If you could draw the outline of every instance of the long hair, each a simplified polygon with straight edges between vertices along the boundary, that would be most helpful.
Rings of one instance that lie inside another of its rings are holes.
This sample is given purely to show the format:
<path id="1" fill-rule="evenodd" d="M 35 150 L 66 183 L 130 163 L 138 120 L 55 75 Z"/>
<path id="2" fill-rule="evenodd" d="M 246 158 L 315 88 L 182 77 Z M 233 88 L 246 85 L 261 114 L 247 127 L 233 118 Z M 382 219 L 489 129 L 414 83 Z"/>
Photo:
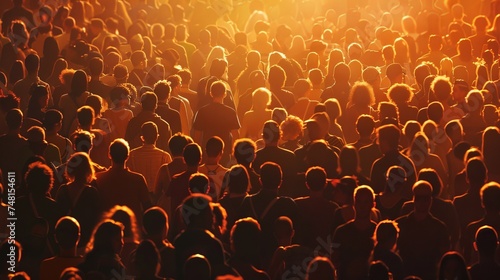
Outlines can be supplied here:
<path id="1" fill-rule="evenodd" d="M 121 205 L 116 205 L 110 210 L 104 214 L 104 219 L 110 219 L 120 223 L 124 226 L 124 238 L 131 238 L 135 243 L 139 243 L 140 238 L 138 230 L 136 217 L 135 214 L 129 207 Z"/>
<path id="2" fill-rule="evenodd" d="M 86 253 L 93 252 L 107 253 L 112 254 L 116 254 L 113 247 L 113 239 L 121 235 L 125 227 L 120 223 L 109 219 L 105 219 L 95 227 L 91 238 L 88 244 L 87 243 Z"/>

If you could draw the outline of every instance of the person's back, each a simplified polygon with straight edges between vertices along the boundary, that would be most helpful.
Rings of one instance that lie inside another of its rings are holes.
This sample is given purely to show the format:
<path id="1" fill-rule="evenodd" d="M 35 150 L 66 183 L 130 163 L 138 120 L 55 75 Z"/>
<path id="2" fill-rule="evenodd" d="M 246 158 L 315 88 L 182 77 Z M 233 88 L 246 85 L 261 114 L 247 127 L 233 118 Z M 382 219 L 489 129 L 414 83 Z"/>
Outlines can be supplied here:
<path id="1" fill-rule="evenodd" d="M 498 279 L 500 276 L 500 265 L 495 259 L 495 253 L 498 252 L 498 235 L 495 229 L 489 226 L 482 226 L 476 231 L 475 236 L 475 247 L 479 254 L 479 261 L 468 268 L 472 280 L 493 279 Z"/>
<path id="2" fill-rule="evenodd" d="M 111 130 L 110 140 L 112 141 L 118 138 L 124 138 L 125 136 L 127 125 L 133 117 L 132 111 L 126 108 L 129 102 L 129 98 L 130 92 L 126 87 L 122 86 L 117 86 L 110 91 L 111 108 L 107 109 L 103 114 L 103 117 L 107 119 L 109 122 Z"/>
<path id="3" fill-rule="evenodd" d="M 394 221 L 390 220 L 384 220 L 379 223 L 375 231 L 374 236 L 376 240 L 376 244 L 374 248 L 372 256 L 374 261 L 381 261 L 387 266 L 389 270 L 393 275 L 394 279 L 402 279 L 403 275 L 403 263 L 401 258 L 394 249 L 398 238 L 399 229 L 397 225 Z"/>

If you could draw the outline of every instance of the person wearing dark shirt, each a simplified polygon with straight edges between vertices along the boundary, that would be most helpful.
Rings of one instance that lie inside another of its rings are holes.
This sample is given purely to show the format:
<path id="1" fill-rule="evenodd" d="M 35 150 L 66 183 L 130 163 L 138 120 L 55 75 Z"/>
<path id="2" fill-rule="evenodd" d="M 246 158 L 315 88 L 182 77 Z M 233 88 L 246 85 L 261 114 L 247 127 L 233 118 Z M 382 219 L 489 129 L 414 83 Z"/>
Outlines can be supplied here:
<path id="1" fill-rule="evenodd" d="M 297 169 L 296 159 L 293 153 L 290 151 L 279 147 L 278 144 L 280 137 L 280 132 L 278 123 L 274 121 L 270 120 L 265 123 L 262 132 L 262 137 L 266 146 L 256 152 L 255 159 L 252 164 L 252 168 L 257 174 L 261 174 L 261 165 L 267 162 L 273 162 L 279 165 L 283 173 L 283 182 L 281 185 L 282 188 L 287 189 L 294 185 L 296 177 Z"/>
<path id="2" fill-rule="evenodd" d="M 275 221 L 281 216 L 288 216 L 296 225 L 298 220 L 298 210 L 294 201 L 288 197 L 278 196 L 278 191 L 282 181 L 282 173 L 281 168 L 278 164 L 271 162 L 265 162 L 260 169 L 262 188 L 258 193 L 245 198 L 241 206 L 241 217 L 253 217 L 259 222 L 262 228 L 261 243 L 262 247 L 261 254 L 264 265 L 269 262 L 274 252 L 278 246 L 277 240 L 273 237 L 273 226 Z"/>
<path id="3" fill-rule="evenodd" d="M 154 92 L 158 99 L 158 103 L 157 107 L 155 111 L 159 116 L 169 124 L 173 133 L 181 132 L 181 120 L 179 112 L 173 109 L 169 106 L 168 101 L 170 97 L 171 88 L 167 81 L 162 80 L 157 82 L 154 86 Z"/>
<path id="4" fill-rule="evenodd" d="M 489 226 L 481 226 L 475 234 L 475 239 L 474 246 L 477 250 L 479 254 L 479 261 L 468 268 L 472 280 L 479 280 L 500 279 L 500 265 L 495 259 L 495 254 L 498 250 L 498 235 L 495 229 Z"/>
<path id="5" fill-rule="evenodd" d="M 342 62 L 335 65 L 334 69 L 334 73 L 335 83 L 331 86 L 326 88 L 321 95 L 322 102 L 324 102 L 330 98 L 335 98 L 338 100 L 342 110 L 346 110 L 347 103 L 349 98 L 349 94 L 351 89 L 351 85 L 349 84 L 350 76 L 351 75 L 349 66 Z"/>
<path id="6" fill-rule="evenodd" d="M 35 23 L 32 12 L 24 7 L 23 6 L 23 0 L 12 0 L 14 6 L 10 9 L 5 11 L 2 16 L 1 20 L 2 24 L 2 34 L 7 35 L 10 29 L 12 21 L 18 19 L 22 20 L 26 25 L 30 29 L 35 27 Z"/>
<path id="7" fill-rule="evenodd" d="M 222 103 L 226 95 L 226 87 L 224 83 L 219 81 L 213 83 L 210 89 L 210 94 L 212 98 L 212 102 L 199 109 L 194 118 L 193 125 L 194 132 L 193 137 L 196 142 L 203 146 L 206 146 L 206 142 L 213 136 L 219 136 L 224 141 L 225 145 L 224 157 L 220 161 L 224 165 L 228 162 L 231 152 L 231 148 L 234 141 L 239 138 L 238 130 L 240 127 L 240 123 L 235 111 Z"/>
<path id="8" fill-rule="evenodd" d="M 254 194 L 258 192 L 262 188 L 259 176 L 254 170 L 251 166 L 256 156 L 256 152 L 257 148 L 255 143 L 250 139 L 246 138 L 242 138 L 235 141 L 233 151 L 233 156 L 238 164 L 240 164 L 245 167 L 246 171 L 248 172 L 249 180 L 251 187 L 249 191 L 250 194 Z M 224 192 L 224 190 L 221 191 Z"/>
<path id="9" fill-rule="evenodd" d="M 407 176 L 407 183 L 410 187 L 416 180 L 416 171 L 413 162 L 407 157 L 398 151 L 398 145 L 400 137 L 400 129 L 394 125 L 391 124 L 387 125 L 383 125 L 377 129 L 377 137 L 380 150 L 383 154 L 383 156 L 374 162 L 371 171 L 371 175 L 370 177 L 372 184 L 371 186 L 376 194 L 382 191 L 385 185 L 385 175 L 391 166 L 396 165 L 403 167 L 405 169 Z"/>
<path id="10" fill-rule="evenodd" d="M 367 186 L 361 186 L 356 188 L 353 195 L 354 199 L 355 216 L 353 220 L 349 221 L 337 228 L 333 234 L 332 243 L 333 252 L 332 256 L 332 260 L 335 266 L 338 270 L 338 280 L 349 279 L 366 279 L 368 273 L 369 259 L 374 246 L 373 235 L 377 224 L 370 220 L 370 215 L 374 206 L 374 194 L 371 188 Z"/>
<path id="11" fill-rule="evenodd" d="M 495 182 L 490 182 L 483 186 L 480 192 L 482 204 L 485 211 L 485 214 L 482 219 L 470 223 L 466 228 L 462 238 L 463 256 L 468 264 L 472 264 L 477 260 L 477 256 L 473 252 L 473 244 L 476 233 L 481 227 L 487 225 L 493 227 L 497 233 L 500 229 L 500 185 Z"/>
<path id="12" fill-rule="evenodd" d="M 485 213 L 481 204 L 480 189 L 487 181 L 487 169 L 483 161 L 480 157 L 474 157 L 467 161 L 466 168 L 466 176 L 469 186 L 467 193 L 454 198 L 453 202 L 459 221 L 461 233 L 463 235 L 468 224 L 474 221 L 476 221 L 482 218 Z"/>
<path id="13" fill-rule="evenodd" d="M 283 88 L 285 84 L 286 78 L 286 74 L 282 67 L 276 65 L 272 65 L 269 71 L 268 80 L 269 84 L 269 88 L 272 93 L 272 99 L 270 104 L 269 109 L 273 109 L 277 107 L 282 107 L 280 108 L 288 109 L 292 107 L 295 103 L 295 99 L 293 93 Z"/>
<path id="14" fill-rule="evenodd" d="M 376 228 L 374 236 L 376 240 L 376 244 L 374 248 L 372 256 L 374 261 L 382 261 L 386 266 L 387 264 L 388 269 L 392 274 L 395 280 L 403 280 L 403 263 L 401 258 L 395 251 L 395 246 L 397 242 L 399 233 L 399 229 L 397 225 L 394 221 L 390 220 L 384 220 L 379 223 Z"/>
<path id="15" fill-rule="evenodd" d="M 104 99 L 108 103 L 110 103 L 110 95 L 111 87 L 107 85 L 100 81 L 100 78 L 102 75 L 104 67 L 104 63 L 102 59 L 98 57 L 95 57 L 89 60 L 89 72 L 90 80 L 88 84 L 88 90 L 94 94 L 98 95 Z"/>
<path id="16" fill-rule="evenodd" d="M 147 73 L 145 70 L 147 62 L 147 58 L 145 53 L 140 50 L 136 50 L 138 51 L 134 51 L 131 55 L 130 60 L 134 68 L 130 71 L 129 76 L 127 82 L 132 84 L 133 85 L 138 89 L 140 89 L 143 85 L 144 87 L 144 78 L 146 77 Z"/>
<path id="17" fill-rule="evenodd" d="M 484 105 L 484 99 L 483 95 L 480 91 L 476 90 L 471 90 L 466 97 L 466 105 L 468 113 L 460 120 L 461 125 L 462 123 L 464 134 L 464 140 L 470 143 L 471 145 L 480 147 L 481 143 L 482 131 L 487 127 L 482 116 L 483 109 Z"/>
<path id="18" fill-rule="evenodd" d="M 405 276 L 412 275 L 418 276 L 425 280 L 435 279 L 437 274 L 437 267 L 442 255 L 450 249 L 450 239 L 446 225 L 437 219 L 430 213 L 430 209 L 432 202 L 432 185 L 425 181 L 417 181 L 413 187 L 413 191 L 414 211 L 407 215 L 399 218 L 396 221 L 400 230 L 399 238 L 397 243 L 400 255 L 403 259 L 404 271 Z"/>
<path id="19" fill-rule="evenodd" d="M 297 227 L 298 231 L 303 230 L 303 232 L 298 232 L 297 235 L 303 238 L 301 244 L 314 248 L 317 244 L 317 237 L 326 240 L 333 230 L 333 217 L 335 212 L 339 207 L 336 203 L 325 199 L 323 195 L 324 190 L 327 184 L 327 179 L 325 170 L 321 167 L 310 167 L 306 173 L 306 185 L 310 192 L 309 196 L 297 198 L 295 201 L 300 214 L 302 226 Z"/>
<path id="20" fill-rule="evenodd" d="M 111 143 L 109 150 L 109 155 L 113 165 L 106 171 L 96 174 L 96 183 L 103 206 L 106 211 L 117 205 L 123 205 L 127 206 L 134 212 L 137 217 L 142 217 L 142 213 L 151 206 L 150 198 L 146 182 L 143 175 L 130 171 L 126 166 L 126 162 L 129 156 L 130 149 L 127 142 L 122 139 L 117 139 Z"/>
<path id="21" fill-rule="evenodd" d="M 133 118 L 130 121 L 127 126 L 125 138 L 129 143 L 131 148 L 136 148 L 142 145 L 140 138 L 141 127 L 145 122 L 150 121 L 154 122 L 158 126 L 159 136 L 157 142 L 157 148 L 161 149 L 164 151 L 168 151 L 168 141 L 171 136 L 171 131 L 169 123 L 168 123 L 158 115 L 155 112 L 157 107 L 158 99 L 156 95 L 152 92 L 146 92 L 141 96 L 142 106 L 142 111 Z"/>
<path id="22" fill-rule="evenodd" d="M 377 194 L 375 199 L 377 208 L 380 212 L 383 219 L 389 219 L 394 220 L 400 216 L 401 208 L 404 204 L 407 199 L 405 193 L 403 193 L 406 182 L 406 173 L 404 169 L 399 166 L 393 166 L 388 169 L 386 176 L 386 184 L 383 192 Z"/>

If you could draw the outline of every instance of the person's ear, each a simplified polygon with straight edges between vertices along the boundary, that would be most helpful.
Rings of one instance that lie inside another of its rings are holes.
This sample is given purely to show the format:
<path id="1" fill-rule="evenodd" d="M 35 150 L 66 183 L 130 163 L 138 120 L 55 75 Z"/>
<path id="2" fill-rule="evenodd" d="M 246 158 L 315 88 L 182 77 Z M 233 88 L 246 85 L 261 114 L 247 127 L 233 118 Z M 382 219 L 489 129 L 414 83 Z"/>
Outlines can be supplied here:
<path id="1" fill-rule="evenodd" d="M 474 250 L 477 251 L 478 251 L 477 244 L 475 240 L 473 243 Z"/>

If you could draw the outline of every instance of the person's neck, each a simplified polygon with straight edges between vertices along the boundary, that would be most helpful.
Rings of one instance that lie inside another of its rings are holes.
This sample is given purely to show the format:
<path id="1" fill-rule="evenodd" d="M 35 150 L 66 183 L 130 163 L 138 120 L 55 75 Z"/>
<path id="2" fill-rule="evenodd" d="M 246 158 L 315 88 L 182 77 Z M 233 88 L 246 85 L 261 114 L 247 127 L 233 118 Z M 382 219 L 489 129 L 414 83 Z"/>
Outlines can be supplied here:
<path id="1" fill-rule="evenodd" d="M 91 125 L 85 126 L 81 126 L 80 124 L 79 128 L 85 131 L 89 131 L 93 128 L 92 127 Z"/>
<path id="2" fill-rule="evenodd" d="M 213 103 L 216 103 L 223 104 L 223 98 L 213 98 Z"/>
<path id="3" fill-rule="evenodd" d="M 278 240 L 278 246 L 281 246 L 286 247 L 292 245 L 292 243 L 291 238 L 282 238 Z"/>
<path id="4" fill-rule="evenodd" d="M 112 164 L 112 168 L 115 169 L 126 169 L 126 164 L 124 163 L 117 163 L 113 161 Z"/>
<path id="5" fill-rule="evenodd" d="M 198 166 L 187 166 L 187 171 L 190 172 L 198 172 Z"/>
<path id="6" fill-rule="evenodd" d="M 310 198 L 323 198 L 323 190 L 319 191 L 310 191 Z"/>
<path id="7" fill-rule="evenodd" d="M 276 141 L 277 142 L 265 143 L 265 147 L 267 148 L 268 147 L 278 147 L 278 142 Z"/>
<path id="8" fill-rule="evenodd" d="M 358 140 L 363 141 L 371 141 L 371 137 L 370 136 L 372 135 L 360 135 L 360 139 Z"/>
<path id="9" fill-rule="evenodd" d="M 67 258 L 72 257 L 76 257 L 77 255 L 77 250 L 76 246 L 70 249 L 66 249 L 60 248 L 59 257 Z"/>
<path id="10" fill-rule="evenodd" d="M 57 130 L 47 130 L 46 132 L 46 136 L 53 136 L 57 135 Z"/>
<path id="11" fill-rule="evenodd" d="M 355 226 L 361 229 L 364 229 L 371 225 L 371 222 L 370 215 L 366 216 L 368 217 L 361 217 L 355 216 L 354 221 Z"/>
<path id="12" fill-rule="evenodd" d="M 218 165 L 219 163 L 219 162 L 218 158 L 214 158 L 208 157 L 206 160 L 206 165 Z"/>
<path id="13" fill-rule="evenodd" d="M 430 214 L 429 212 L 419 212 L 415 211 L 414 214 L 414 216 L 417 221 L 421 221 L 426 219 Z"/>

